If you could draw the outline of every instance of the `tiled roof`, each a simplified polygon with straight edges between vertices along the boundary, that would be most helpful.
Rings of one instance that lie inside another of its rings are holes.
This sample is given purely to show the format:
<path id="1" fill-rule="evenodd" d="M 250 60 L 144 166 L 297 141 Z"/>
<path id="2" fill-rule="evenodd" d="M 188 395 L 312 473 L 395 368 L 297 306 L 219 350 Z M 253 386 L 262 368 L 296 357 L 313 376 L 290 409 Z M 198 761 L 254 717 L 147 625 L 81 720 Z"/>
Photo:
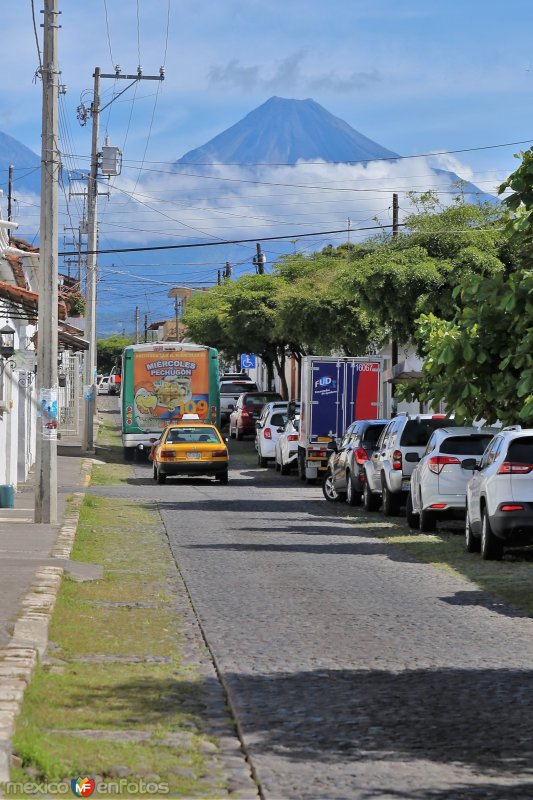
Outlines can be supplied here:
<path id="1" fill-rule="evenodd" d="M 0 281 L 0 306 L 7 305 L 1 301 L 8 301 L 13 309 L 6 308 L 4 312 L 10 316 L 24 318 L 31 322 L 36 321 L 38 314 L 38 302 L 39 298 L 38 293 Z M 58 301 L 58 318 L 64 320 L 67 315 L 67 310 L 64 302 Z"/>

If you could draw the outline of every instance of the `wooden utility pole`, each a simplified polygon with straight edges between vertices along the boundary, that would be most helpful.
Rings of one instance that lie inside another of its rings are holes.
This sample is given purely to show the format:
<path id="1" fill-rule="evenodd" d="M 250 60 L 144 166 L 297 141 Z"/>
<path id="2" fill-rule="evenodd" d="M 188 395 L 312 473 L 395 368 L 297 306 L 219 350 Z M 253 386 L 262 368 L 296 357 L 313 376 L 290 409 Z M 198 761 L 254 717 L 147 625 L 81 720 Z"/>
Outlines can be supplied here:
<path id="1" fill-rule="evenodd" d="M 399 230 L 399 213 L 398 194 L 393 192 L 392 219 L 392 236 L 397 238 Z M 391 341 L 391 370 L 398 364 L 398 342 L 393 334 Z M 391 383 L 391 398 L 395 399 L 395 384 Z M 394 414 L 397 409 L 394 408 L 392 410 Z"/>
<path id="2" fill-rule="evenodd" d="M 7 213 L 7 217 L 8 221 L 12 222 L 12 204 L 13 182 L 13 178 L 14 166 L 9 164 L 8 175 L 8 184 Z"/>
<path id="3" fill-rule="evenodd" d="M 139 344 L 139 307 L 137 306 L 135 307 L 134 320 L 134 328 L 135 344 Z"/>
<path id="4" fill-rule="evenodd" d="M 40 269 L 38 323 L 37 382 L 39 411 L 36 460 L 34 518 L 36 523 L 53 524 L 57 522 L 57 439 L 58 383 L 57 366 L 58 346 L 58 185 L 60 162 L 57 146 L 58 126 L 59 69 L 57 56 L 58 30 L 58 0 L 44 0 L 44 25 L 43 58 L 41 73 L 43 93 L 42 114 L 40 245 Z"/>

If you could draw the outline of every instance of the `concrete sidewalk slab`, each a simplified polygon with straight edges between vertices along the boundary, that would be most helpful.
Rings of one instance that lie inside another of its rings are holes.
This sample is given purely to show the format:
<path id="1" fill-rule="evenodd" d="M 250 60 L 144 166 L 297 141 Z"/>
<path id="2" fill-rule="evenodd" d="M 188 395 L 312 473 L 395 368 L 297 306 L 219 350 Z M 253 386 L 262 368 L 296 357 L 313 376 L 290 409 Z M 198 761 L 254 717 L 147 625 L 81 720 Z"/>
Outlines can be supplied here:
<path id="1" fill-rule="evenodd" d="M 69 499 L 73 494 L 82 491 L 87 484 L 87 456 L 81 449 L 79 441 L 73 440 L 71 444 L 64 441 L 58 444 L 57 476 L 58 488 L 58 522 L 54 524 L 37 524 L 33 523 L 34 491 L 32 476 L 15 494 L 15 508 L 0 508 L 0 647 L 7 645 L 11 637 L 15 621 L 21 609 L 23 600 L 32 585 L 38 568 L 55 564 L 61 567 L 66 566 L 53 559 L 54 546 L 64 521 Z"/>

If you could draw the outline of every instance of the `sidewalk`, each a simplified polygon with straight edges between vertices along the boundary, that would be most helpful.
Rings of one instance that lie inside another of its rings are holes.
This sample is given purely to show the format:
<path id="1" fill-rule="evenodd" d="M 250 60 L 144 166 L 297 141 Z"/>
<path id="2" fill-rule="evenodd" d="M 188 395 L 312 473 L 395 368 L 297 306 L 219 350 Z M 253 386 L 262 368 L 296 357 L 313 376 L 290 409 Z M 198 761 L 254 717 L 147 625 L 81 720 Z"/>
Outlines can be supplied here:
<path id="1" fill-rule="evenodd" d="M 55 557 L 61 553 L 54 550 L 61 528 L 65 521 L 67 499 L 82 491 L 86 485 L 89 465 L 88 456 L 82 452 L 80 440 L 58 441 L 57 481 L 58 485 L 58 524 L 34 524 L 34 494 L 33 475 L 29 476 L 28 484 L 20 485 L 15 495 L 15 508 L 0 508 L 0 648 L 5 647 L 11 639 L 14 623 L 21 612 L 24 599 L 30 590 L 38 571 L 44 567 L 58 567 L 71 571 L 75 567 L 67 559 Z M 65 551 L 60 554 L 66 556 Z"/>

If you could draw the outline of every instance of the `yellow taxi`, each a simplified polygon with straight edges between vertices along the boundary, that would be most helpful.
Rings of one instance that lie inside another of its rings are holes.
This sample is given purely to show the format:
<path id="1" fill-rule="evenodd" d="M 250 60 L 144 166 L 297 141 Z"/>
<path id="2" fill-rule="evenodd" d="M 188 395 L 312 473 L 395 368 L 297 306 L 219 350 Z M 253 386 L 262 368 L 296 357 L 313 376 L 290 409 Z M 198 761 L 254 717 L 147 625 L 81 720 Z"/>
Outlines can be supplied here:
<path id="1" fill-rule="evenodd" d="M 225 441 L 216 427 L 212 424 L 190 419 L 168 425 L 159 439 L 153 444 L 150 456 L 153 463 L 153 477 L 158 484 L 163 484 L 168 476 L 192 476 L 205 475 L 214 476 L 222 484 L 228 484 L 228 451 Z"/>

